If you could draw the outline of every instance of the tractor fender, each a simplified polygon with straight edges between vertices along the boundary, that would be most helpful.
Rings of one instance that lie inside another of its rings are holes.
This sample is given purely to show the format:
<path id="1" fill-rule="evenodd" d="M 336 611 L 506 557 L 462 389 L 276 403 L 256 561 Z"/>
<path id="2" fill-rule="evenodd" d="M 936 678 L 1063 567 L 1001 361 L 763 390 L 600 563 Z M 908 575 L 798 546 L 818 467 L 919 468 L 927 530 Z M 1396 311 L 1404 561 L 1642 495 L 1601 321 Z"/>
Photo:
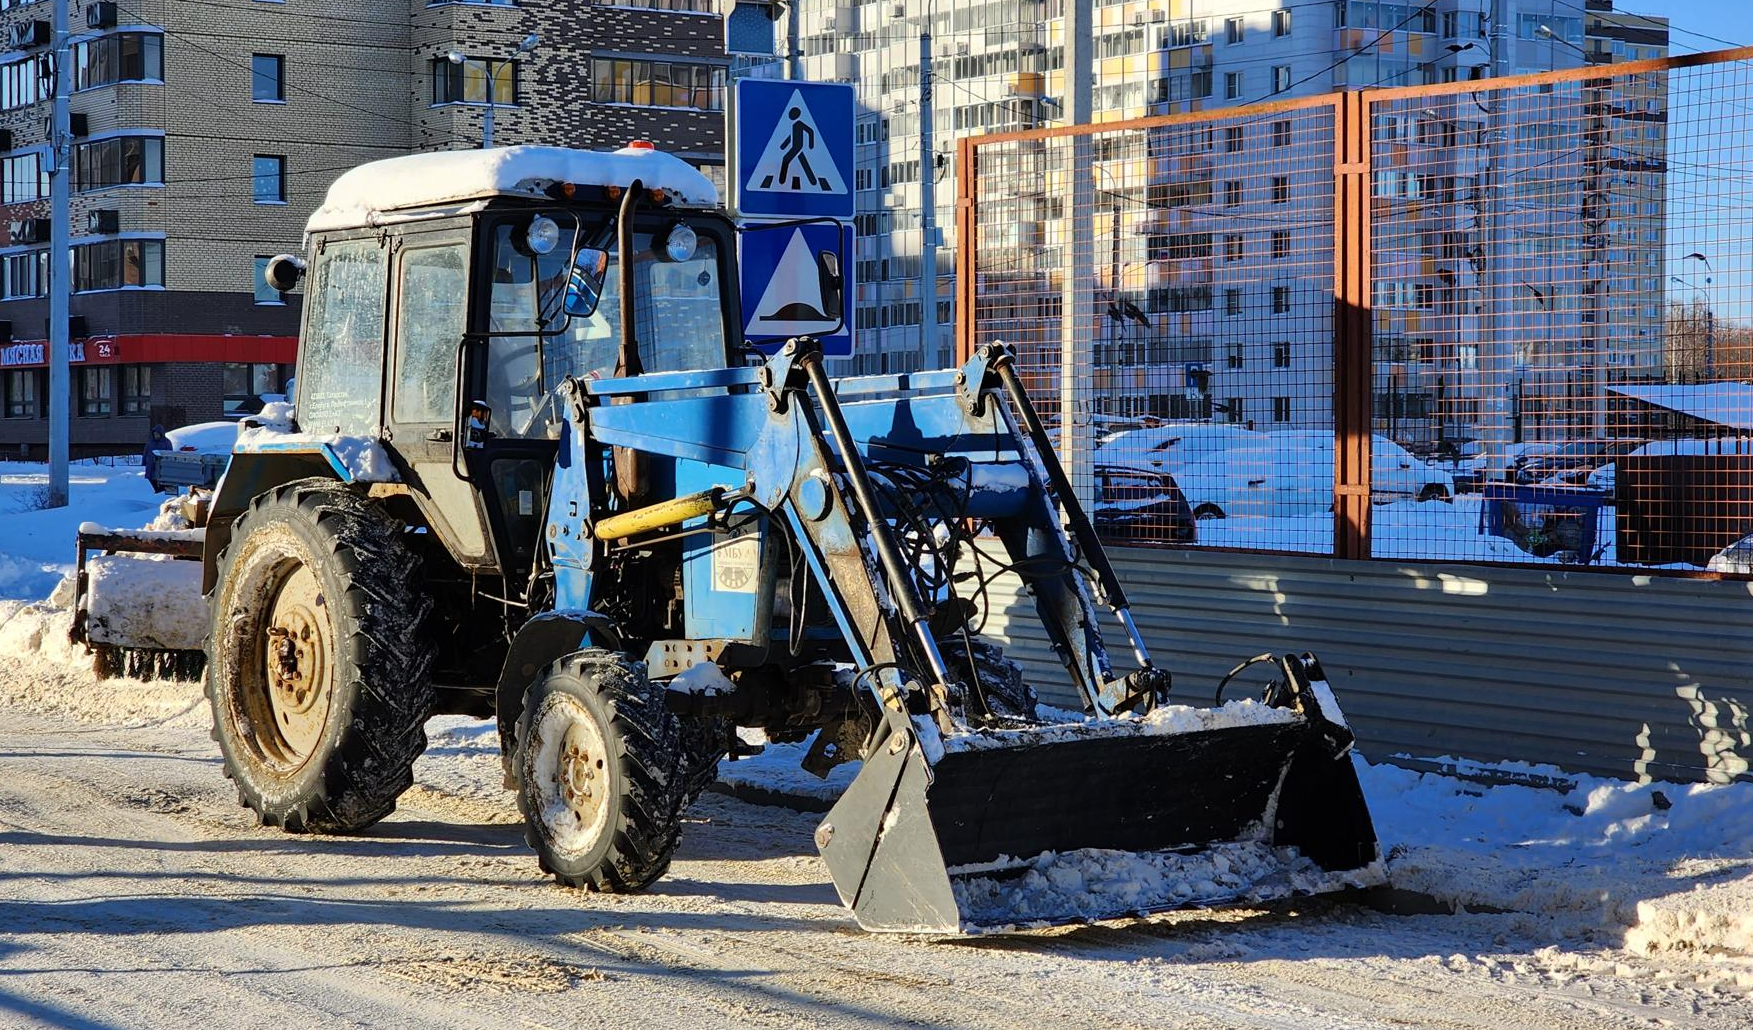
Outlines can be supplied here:
<path id="1" fill-rule="evenodd" d="M 218 557 L 230 543 L 233 522 L 257 496 L 291 482 L 314 478 L 346 483 L 352 479 L 344 464 L 337 461 L 331 451 L 321 445 L 313 445 L 305 449 L 241 450 L 234 453 L 216 487 L 207 523 L 203 556 L 202 592 L 209 595 L 216 586 Z"/>
<path id="2" fill-rule="evenodd" d="M 521 715 L 524 699 L 529 686 L 541 672 L 557 659 L 585 647 L 595 646 L 619 649 L 621 642 L 618 626 L 607 615 L 587 610 L 559 610 L 538 614 L 523 624 L 510 645 L 496 690 L 496 718 L 500 737 L 502 762 L 508 786 L 512 785 L 512 760 L 515 749 L 515 727 Z"/>

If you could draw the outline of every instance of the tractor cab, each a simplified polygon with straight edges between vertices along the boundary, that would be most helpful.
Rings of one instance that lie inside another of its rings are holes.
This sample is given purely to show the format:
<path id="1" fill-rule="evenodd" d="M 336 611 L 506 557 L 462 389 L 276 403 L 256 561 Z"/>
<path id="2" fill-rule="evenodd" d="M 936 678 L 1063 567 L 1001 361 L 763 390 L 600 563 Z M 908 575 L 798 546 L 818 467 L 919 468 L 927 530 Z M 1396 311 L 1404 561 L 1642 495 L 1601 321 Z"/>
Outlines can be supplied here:
<path id="1" fill-rule="evenodd" d="M 295 405 L 297 428 L 314 452 L 325 438 L 360 438 L 379 442 L 405 491 L 397 490 L 463 570 L 520 584 L 529 573 L 547 505 L 546 491 L 564 416 L 558 390 L 569 378 L 586 381 L 644 372 L 726 367 L 741 348 L 734 225 L 718 210 L 716 189 L 700 172 L 673 156 L 638 143 L 611 154 L 535 146 L 413 155 L 368 164 L 340 176 L 307 226 L 308 262 L 288 256 L 270 263 L 269 279 L 286 290 L 304 276 L 306 299 Z M 316 459 L 294 457 L 279 440 L 271 464 Z M 237 499 L 259 492 L 261 482 L 234 484 Z M 224 520 L 228 498 L 220 497 L 215 521 Z"/>

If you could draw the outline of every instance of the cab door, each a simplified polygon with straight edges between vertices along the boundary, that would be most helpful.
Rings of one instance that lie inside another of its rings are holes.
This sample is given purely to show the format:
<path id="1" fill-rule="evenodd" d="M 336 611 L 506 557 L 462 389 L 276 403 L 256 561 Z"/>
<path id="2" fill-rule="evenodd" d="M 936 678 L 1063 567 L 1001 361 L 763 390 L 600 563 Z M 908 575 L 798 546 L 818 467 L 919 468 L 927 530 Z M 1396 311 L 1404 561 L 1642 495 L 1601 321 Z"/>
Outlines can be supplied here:
<path id="1" fill-rule="evenodd" d="M 386 437 L 412 473 L 411 489 L 424 517 L 454 557 L 464 567 L 489 572 L 497 568 L 477 490 L 457 476 L 453 466 L 459 356 L 467 326 L 471 234 L 465 226 L 405 234 L 398 237 L 393 264 L 392 343 Z"/>

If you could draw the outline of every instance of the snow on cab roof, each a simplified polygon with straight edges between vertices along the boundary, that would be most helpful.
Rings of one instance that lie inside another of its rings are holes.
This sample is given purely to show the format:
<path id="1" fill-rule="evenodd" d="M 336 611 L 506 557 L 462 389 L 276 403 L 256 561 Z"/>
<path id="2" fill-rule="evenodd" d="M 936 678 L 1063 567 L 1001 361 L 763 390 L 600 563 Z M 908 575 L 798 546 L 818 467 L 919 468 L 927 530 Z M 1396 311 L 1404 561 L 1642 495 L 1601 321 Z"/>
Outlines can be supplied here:
<path id="1" fill-rule="evenodd" d="M 347 171 L 332 184 L 323 203 L 307 222 L 306 232 L 380 224 L 386 213 L 479 201 L 498 196 L 543 197 L 545 189 L 557 183 L 628 187 L 636 178 L 648 189 L 664 189 L 687 206 L 714 207 L 718 202 L 717 190 L 703 174 L 677 157 L 646 147 L 629 147 L 610 153 L 546 146 L 518 146 L 485 150 L 451 151 L 409 155 L 372 162 Z"/>

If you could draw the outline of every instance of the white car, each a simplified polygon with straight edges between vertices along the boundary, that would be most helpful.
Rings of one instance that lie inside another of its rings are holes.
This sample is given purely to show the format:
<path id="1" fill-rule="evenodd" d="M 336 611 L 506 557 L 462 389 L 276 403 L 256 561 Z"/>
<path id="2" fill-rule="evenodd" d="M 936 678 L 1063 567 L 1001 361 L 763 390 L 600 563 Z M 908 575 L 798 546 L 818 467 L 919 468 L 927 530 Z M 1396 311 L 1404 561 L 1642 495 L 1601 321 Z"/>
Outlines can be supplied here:
<path id="1" fill-rule="evenodd" d="M 1176 470 L 1175 476 L 1198 518 L 1311 516 L 1330 511 L 1333 501 L 1333 436 L 1324 431 L 1284 431 L 1252 434 L 1257 438 L 1245 445 L 1222 451 L 1196 469 Z M 1392 441 L 1378 434 L 1372 440 L 1372 499 L 1378 503 L 1409 499 L 1420 501 L 1452 499 L 1455 487 L 1452 475 L 1423 462 Z"/>
<path id="2" fill-rule="evenodd" d="M 1244 445 L 1263 435 L 1238 425 L 1212 422 L 1184 422 L 1119 432 L 1103 437 L 1095 449 L 1093 463 L 1176 473 L 1183 469 L 1200 466 L 1216 455 L 1231 448 Z"/>

